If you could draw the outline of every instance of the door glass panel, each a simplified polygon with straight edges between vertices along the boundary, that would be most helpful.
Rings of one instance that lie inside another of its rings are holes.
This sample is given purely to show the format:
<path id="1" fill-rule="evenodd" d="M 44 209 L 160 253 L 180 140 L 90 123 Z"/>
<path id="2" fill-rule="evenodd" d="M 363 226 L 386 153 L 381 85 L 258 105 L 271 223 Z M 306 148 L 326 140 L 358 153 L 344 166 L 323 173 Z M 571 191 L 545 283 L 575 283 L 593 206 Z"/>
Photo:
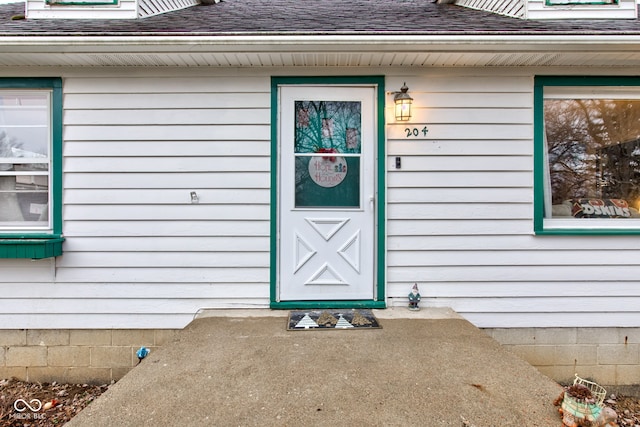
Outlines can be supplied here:
<path id="1" fill-rule="evenodd" d="M 295 166 L 295 208 L 360 208 L 361 200 L 360 164 L 361 148 L 361 101 L 295 101 L 295 139 L 294 144 Z"/>

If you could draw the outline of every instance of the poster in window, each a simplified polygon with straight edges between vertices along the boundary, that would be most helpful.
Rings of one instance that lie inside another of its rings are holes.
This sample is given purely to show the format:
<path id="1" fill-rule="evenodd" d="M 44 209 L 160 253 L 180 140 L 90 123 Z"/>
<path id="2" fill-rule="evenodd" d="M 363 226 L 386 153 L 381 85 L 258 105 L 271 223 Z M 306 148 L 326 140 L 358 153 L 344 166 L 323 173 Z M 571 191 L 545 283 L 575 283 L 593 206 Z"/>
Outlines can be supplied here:
<path id="1" fill-rule="evenodd" d="M 294 144 L 295 166 L 295 205 L 299 208 L 326 208 L 330 207 L 359 208 L 361 203 L 360 178 L 361 133 L 361 101 L 295 101 L 295 139 Z"/>

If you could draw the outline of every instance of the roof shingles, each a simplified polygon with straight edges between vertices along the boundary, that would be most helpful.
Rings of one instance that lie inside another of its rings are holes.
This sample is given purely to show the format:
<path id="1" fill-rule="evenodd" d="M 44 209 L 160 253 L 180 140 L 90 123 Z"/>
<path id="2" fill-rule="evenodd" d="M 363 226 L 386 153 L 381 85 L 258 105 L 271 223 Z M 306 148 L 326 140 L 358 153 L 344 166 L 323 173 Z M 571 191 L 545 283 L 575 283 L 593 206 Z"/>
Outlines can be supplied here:
<path id="1" fill-rule="evenodd" d="M 276 35 L 297 34 L 320 35 L 379 34 L 480 35 L 556 35 L 579 34 L 602 35 L 640 35 L 640 20 L 549 20 L 543 21 L 523 20 L 448 4 L 438 4 L 428 0 L 226 0 L 212 5 L 200 5 L 139 20 L 82 20 L 60 19 L 12 20 L 12 16 L 24 14 L 24 3 L 14 3 L 0 6 L 0 36 L 67 35 L 96 35 L 105 36 L 128 35 L 227 35 L 231 34 L 248 35 Z"/>

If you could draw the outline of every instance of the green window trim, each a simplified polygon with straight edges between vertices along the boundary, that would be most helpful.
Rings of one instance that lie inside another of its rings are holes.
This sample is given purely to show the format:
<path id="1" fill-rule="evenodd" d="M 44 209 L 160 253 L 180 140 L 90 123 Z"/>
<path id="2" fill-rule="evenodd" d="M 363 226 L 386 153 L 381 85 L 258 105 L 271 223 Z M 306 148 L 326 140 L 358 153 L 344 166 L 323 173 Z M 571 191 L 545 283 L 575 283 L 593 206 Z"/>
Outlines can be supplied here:
<path id="1" fill-rule="evenodd" d="M 113 6 L 117 6 L 119 2 L 118 0 L 97 0 L 93 1 L 89 0 L 84 1 L 76 0 L 68 0 L 70 1 L 62 0 L 45 0 L 45 4 L 50 6 L 54 6 L 58 5 L 63 6 L 102 6 L 106 5 Z"/>
<path id="2" fill-rule="evenodd" d="M 581 228 L 577 227 L 565 228 L 544 228 L 545 175 L 544 171 L 547 166 L 544 150 L 544 87 L 560 87 L 565 86 L 569 87 L 590 86 L 614 87 L 629 86 L 640 87 L 640 77 L 626 76 L 618 76 L 614 77 L 604 76 L 585 77 L 577 76 L 536 76 L 534 80 L 534 202 L 534 234 L 539 235 L 640 235 L 640 228 L 628 228 L 624 227 L 616 228 Z"/>
<path id="3" fill-rule="evenodd" d="M 545 0 L 545 6 L 555 7 L 556 6 L 619 6 L 619 0 L 603 1 L 583 1 L 561 0 Z"/>
<path id="4" fill-rule="evenodd" d="M 39 259 L 54 257 L 62 255 L 62 243 L 66 240 L 62 237 L 52 237 L 48 238 L 25 238 L 21 239 L 13 238 L 4 238 L 0 239 L 0 258 L 16 258 Z"/>
<path id="5" fill-rule="evenodd" d="M 0 90 L 7 89 L 45 89 L 51 91 L 51 170 L 50 174 L 51 186 L 51 202 L 52 220 L 50 232 L 33 231 L 33 233 L 26 231 L 0 234 L 0 258 L 17 258 L 40 259 L 58 256 L 62 254 L 62 244 L 64 240 L 62 236 L 62 116 L 62 78 L 0 78 Z"/>

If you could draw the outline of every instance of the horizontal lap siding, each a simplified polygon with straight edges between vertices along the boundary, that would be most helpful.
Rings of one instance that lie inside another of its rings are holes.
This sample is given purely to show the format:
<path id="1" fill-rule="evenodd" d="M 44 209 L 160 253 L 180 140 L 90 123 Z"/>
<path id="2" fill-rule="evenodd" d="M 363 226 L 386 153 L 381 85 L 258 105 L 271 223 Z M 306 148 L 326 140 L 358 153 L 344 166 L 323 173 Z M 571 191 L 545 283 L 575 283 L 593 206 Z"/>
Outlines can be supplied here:
<path id="1" fill-rule="evenodd" d="M 486 77 L 459 73 L 424 76 L 388 76 L 388 87 L 398 87 L 407 80 L 416 110 L 409 125 L 426 124 L 429 130 L 428 140 L 389 139 L 387 143 L 387 217 L 387 290 L 393 304 L 404 304 L 413 283 L 419 284 L 424 306 L 450 306 L 481 327 L 605 326 L 637 326 L 640 315 L 640 265 L 640 245 L 634 236 L 534 236 L 533 231 L 533 101 L 531 78 L 505 75 Z M 395 169 L 395 157 L 401 157 L 401 169 Z M 390 124 L 388 134 L 399 135 L 392 129 Z"/>
<path id="2" fill-rule="evenodd" d="M 115 73 L 86 78 L 72 77 L 64 79 L 64 255 L 54 260 L 0 260 L 0 327 L 11 328 L 133 328 L 174 328 L 184 326 L 200 308 L 269 306 L 270 240 L 270 81 L 268 76 L 221 75 L 180 77 L 168 71 L 149 78 Z M 632 236 L 534 236 L 533 231 L 533 111 L 532 76 L 459 71 L 426 75 L 391 74 L 387 78 L 387 88 L 397 88 L 407 81 L 416 111 L 410 124 L 426 124 L 430 132 L 427 140 L 404 140 L 387 125 L 387 233 L 387 292 L 390 304 L 404 304 L 413 283 L 419 283 L 424 306 L 450 306 L 481 327 L 594 326 L 638 326 L 640 303 L 639 239 Z M 198 192 L 199 204 L 190 204 L 190 191 Z M 395 169 L 395 157 L 401 157 L 402 169 Z M 390 117 L 391 95 L 387 99 Z"/>
<path id="3" fill-rule="evenodd" d="M 213 307 L 267 307 L 269 299 L 269 229 L 270 81 L 268 77 L 215 76 L 211 77 L 182 77 L 176 76 L 141 78 L 108 75 L 94 78 L 67 78 L 64 83 L 64 230 L 66 239 L 63 256 L 53 260 L 9 264 L 13 267 L 1 277 L 0 325 L 40 328 L 100 327 L 183 327 L 199 309 Z M 190 191 L 197 191 L 199 203 L 191 204 Z M 27 281 L 29 286 L 16 287 L 16 283 Z"/>
<path id="4" fill-rule="evenodd" d="M 635 19 L 637 16 L 637 5 L 635 0 L 619 0 L 618 4 L 610 5 L 565 5 L 547 6 L 545 0 L 527 0 L 527 18 L 530 19 L 627 19 Z"/>
<path id="5" fill-rule="evenodd" d="M 56 18 L 71 19 L 94 19 L 99 16 L 102 19 L 135 19 L 138 17 L 136 1 L 132 0 L 119 0 L 116 5 L 111 4 L 101 5 L 90 5 L 86 6 L 80 5 L 65 5 L 65 0 L 58 0 L 58 4 L 48 5 L 44 0 L 27 0 L 26 7 L 27 18 L 46 19 Z"/>

